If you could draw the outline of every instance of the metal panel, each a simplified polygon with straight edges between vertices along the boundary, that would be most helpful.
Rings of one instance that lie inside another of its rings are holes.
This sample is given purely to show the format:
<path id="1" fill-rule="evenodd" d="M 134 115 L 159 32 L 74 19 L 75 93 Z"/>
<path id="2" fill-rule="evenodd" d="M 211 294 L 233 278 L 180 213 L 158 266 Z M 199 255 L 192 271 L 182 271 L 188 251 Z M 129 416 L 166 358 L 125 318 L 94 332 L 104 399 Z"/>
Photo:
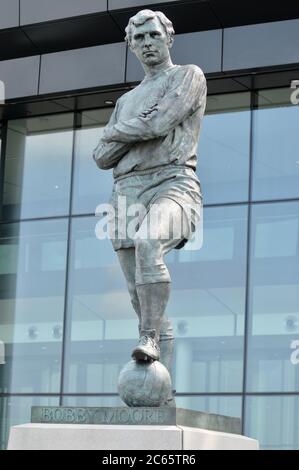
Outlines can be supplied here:
<path id="1" fill-rule="evenodd" d="M 14 27 L 19 25 L 19 0 L 0 0 L 0 29 Z"/>
<path id="2" fill-rule="evenodd" d="M 29 57 L 10 60 L 0 62 L 0 78 L 5 84 L 5 98 L 9 99 L 34 95 L 37 95 L 40 56 L 32 56 L 34 57 Z"/>
<path id="3" fill-rule="evenodd" d="M 40 94 L 95 87 L 119 83 L 123 83 L 124 79 L 125 61 L 125 44 L 121 43 L 107 45 L 68 51 L 46 55 L 42 56 L 40 87 Z"/>
<path id="4" fill-rule="evenodd" d="M 49 0 L 20 0 L 21 21 L 21 25 L 43 22 L 63 18 L 106 11 L 107 9 L 107 0 Z"/>
<path id="5" fill-rule="evenodd" d="M 212 31 L 193 33 L 178 35 L 175 40 L 172 50 L 172 56 L 174 63 L 183 64 L 195 64 L 201 67 L 205 73 L 211 73 L 221 71 L 221 60 L 222 38 L 222 30 L 214 30 Z"/>
<path id="6" fill-rule="evenodd" d="M 236 70 L 295 63 L 299 63 L 299 20 L 288 20 L 290 21 L 277 22 L 248 26 L 224 29 L 224 51 L 223 66 L 225 71 L 230 70 Z"/>

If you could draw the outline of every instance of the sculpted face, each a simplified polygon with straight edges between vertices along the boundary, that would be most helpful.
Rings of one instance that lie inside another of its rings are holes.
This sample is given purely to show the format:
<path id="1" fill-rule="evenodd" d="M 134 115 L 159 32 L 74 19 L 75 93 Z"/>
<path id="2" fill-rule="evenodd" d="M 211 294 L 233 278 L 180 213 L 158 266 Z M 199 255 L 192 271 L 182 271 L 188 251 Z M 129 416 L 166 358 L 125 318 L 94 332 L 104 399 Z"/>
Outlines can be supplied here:
<path id="1" fill-rule="evenodd" d="M 131 43 L 131 49 L 142 63 L 148 66 L 158 65 L 166 61 L 169 57 L 169 42 L 168 35 L 158 19 L 156 18 L 147 21 L 142 25 L 133 27 Z"/>

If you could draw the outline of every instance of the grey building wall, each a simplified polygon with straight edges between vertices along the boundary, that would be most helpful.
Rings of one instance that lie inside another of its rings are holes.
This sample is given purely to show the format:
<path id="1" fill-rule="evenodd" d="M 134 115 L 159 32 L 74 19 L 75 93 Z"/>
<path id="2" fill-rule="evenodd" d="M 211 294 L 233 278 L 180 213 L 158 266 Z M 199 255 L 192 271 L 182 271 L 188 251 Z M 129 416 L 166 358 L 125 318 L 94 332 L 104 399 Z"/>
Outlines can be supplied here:
<path id="1" fill-rule="evenodd" d="M 223 71 L 239 69 L 247 69 L 259 67 L 273 66 L 283 64 L 288 64 L 299 63 L 299 19 L 293 20 L 231 28 L 225 29 L 224 32 Z"/>
<path id="2" fill-rule="evenodd" d="M 143 76 L 143 70 L 131 51 L 127 54 L 125 42 L 115 43 L 74 49 L 41 55 L 41 68 L 39 69 L 39 55 L 33 55 L 25 58 L 0 61 L 0 80 L 4 81 L 6 88 L 6 99 L 18 98 L 40 94 L 60 92 L 134 82 L 141 80 Z M 176 35 L 175 41 L 172 51 L 173 62 L 180 64 L 194 63 L 200 66 L 209 78 L 238 70 L 247 73 L 258 68 L 262 70 L 279 65 L 299 65 L 299 19 L 284 21 L 199 32 Z"/>
<path id="3" fill-rule="evenodd" d="M 0 29 L 4 28 L 8 28 L 15 27 L 19 25 L 19 0 L 9 0 L 11 1 L 4 0 L 0 0 Z"/>
<path id="4" fill-rule="evenodd" d="M 29 57 L 4 61 L 0 61 L 0 79 L 5 83 L 5 99 L 9 99 L 30 96 L 39 94 L 38 93 L 39 67 L 40 61 L 40 56 Z"/>
<path id="5" fill-rule="evenodd" d="M 20 25 L 36 23 L 80 15 L 84 15 L 94 13 L 103 12 L 107 10 L 107 0 L 20 0 Z"/>
<path id="6" fill-rule="evenodd" d="M 40 82 L 40 94 L 85 88 L 97 87 L 124 82 L 125 72 L 125 67 L 126 47 L 124 43 L 116 43 L 107 45 L 68 51 L 58 53 L 42 55 Z"/>

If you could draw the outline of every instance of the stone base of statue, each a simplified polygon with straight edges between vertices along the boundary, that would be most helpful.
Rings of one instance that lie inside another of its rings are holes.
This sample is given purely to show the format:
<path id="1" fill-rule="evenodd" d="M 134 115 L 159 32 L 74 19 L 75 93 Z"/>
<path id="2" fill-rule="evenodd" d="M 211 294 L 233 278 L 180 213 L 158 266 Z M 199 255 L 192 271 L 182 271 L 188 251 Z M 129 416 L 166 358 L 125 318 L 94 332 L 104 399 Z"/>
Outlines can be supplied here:
<path id="1" fill-rule="evenodd" d="M 8 450 L 164 450 L 258 450 L 258 441 L 240 435 L 241 424 L 239 419 L 224 416 L 168 407 L 146 408 L 115 407 L 111 408 L 45 407 L 32 407 L 32 423 L 13 427 L 11 428 L 8 446 Z"/>

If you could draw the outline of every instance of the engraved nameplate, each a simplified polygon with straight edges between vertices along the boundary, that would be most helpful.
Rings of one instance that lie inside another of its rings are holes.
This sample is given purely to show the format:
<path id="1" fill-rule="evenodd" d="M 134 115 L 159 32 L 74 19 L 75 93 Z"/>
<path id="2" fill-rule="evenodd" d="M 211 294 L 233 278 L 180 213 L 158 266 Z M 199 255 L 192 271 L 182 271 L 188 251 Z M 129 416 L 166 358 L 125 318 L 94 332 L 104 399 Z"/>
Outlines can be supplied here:
<path id="1" fill-rule="evenodd" d="M 159 425 L 172 422 L 175 425 L 175 413 L 169 408 L 125 408 L 127 407 L 104 408 L 56 407 L 32 407 L 32 423 L 50 423 L 73 424 L 120 424 L 127 425 L 131 424 L 136 425 L 144 424 L 151 425 Z"/>
<path id="2" fill-rule="evenodd" d="M 240 434 L 241 430 L 241 420 L 237 418 L 172 407 L 121 407 L 48 407 L 32 406 L 31 423 L 66 424 L 90 424 L 113 425 L 173 425 L 193 427 L 218 431 Z"/>

